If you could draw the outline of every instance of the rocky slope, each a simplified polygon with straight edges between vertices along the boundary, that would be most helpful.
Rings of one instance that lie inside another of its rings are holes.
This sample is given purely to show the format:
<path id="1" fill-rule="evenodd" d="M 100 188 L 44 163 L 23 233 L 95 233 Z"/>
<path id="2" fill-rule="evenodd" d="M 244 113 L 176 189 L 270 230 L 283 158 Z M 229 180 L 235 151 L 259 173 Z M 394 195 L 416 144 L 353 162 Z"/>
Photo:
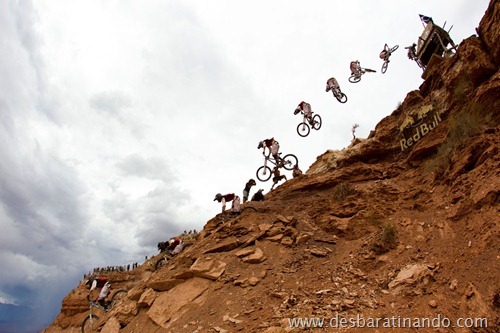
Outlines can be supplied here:
<path id="1" fill-rule="evenodd" d="M 232 218 L 219 215 L 208 221 L 194 244 L 165 266 L 155 271 L 147 263 L 130 272 L 109 275 L 115 289 L 129 288 L 128 296 L 109 312 L 98 314 L 103 320 L 95 331 L 106 332 L 296 332 L 304 330 L 290 327 L 289 318 L 325 318 L 327 324 L 338 324 L 341 318 L 385 318 L 447 318 L 453 326 L 458 318 L 487 318 L 488 328 L 422 328 L 422 332 L 497 332 L 500 322 L 499 233 L 500 145 L 500 78 L 498 70 L 500 59 L 499 30 L 500 2 L 492 1 L 478 28 L 478 36 L 472 36 L 461 43 L 457 53 L 450 59 L 435 62 L 424 73 L 425 80 L 418 90 L 410 92 L 398 108 L 379 123 L 367 139 L 357 140 L 341 151 L 329 151 L 320 156 L 305 175 L 288 181 L 267 195 L 265 201 L 245 204 L 255 208 Z M 60 315 L 44 333 L 80 332 L 80 324 L 88 313 L 85 287 L 79 284 L 63 301 Z M 380 321 L 377 328 L 365 328 L 358 331 L 407 332 L 417 329 L 383 327 L 384 321 Z M 310 328 L 309 331 L 325 332 L 328 328 Z"/>

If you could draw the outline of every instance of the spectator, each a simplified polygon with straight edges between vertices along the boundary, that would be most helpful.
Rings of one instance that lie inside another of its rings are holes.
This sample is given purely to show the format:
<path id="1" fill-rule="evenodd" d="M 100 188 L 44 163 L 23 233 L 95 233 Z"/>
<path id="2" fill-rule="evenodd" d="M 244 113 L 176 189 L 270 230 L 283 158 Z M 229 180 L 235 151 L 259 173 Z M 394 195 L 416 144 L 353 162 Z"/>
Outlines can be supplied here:
<path id="1" fill-rule="evenodd" d="M 249 193 L 252 186 L 256 185 L 256 183 L 254 179 L 250 179 L 245 185 L 245 187 L 243 191 L 243 203 L 247 202 L 249 197 Z"/>
<path id="2" fill-rule="evenodd" d="M 259 189 L 252 197 L 251 200 L 254 201 L 261 201 L 265 200 L 265 198 L 263 194 L 263 189 Z"/>
<path id="3" fill-rule="evenodd" d="M 235 196 L 235 194 L 234 193 L 230 193 L 225 195 L 220 195 L 222 194 L 218 193 L 215 196 L 214 201 L 217 201 L 222 203 L 222 212 L 223 214 L 226 208 L 226 202 L 228 202 L 234 200 Z"/>
<path id="4" fill-rule="evenodd" d="M 295 178 L 301 176 L 303 174 L 298 165 L 295 165 L 292 172 L 293 178 Z"/>

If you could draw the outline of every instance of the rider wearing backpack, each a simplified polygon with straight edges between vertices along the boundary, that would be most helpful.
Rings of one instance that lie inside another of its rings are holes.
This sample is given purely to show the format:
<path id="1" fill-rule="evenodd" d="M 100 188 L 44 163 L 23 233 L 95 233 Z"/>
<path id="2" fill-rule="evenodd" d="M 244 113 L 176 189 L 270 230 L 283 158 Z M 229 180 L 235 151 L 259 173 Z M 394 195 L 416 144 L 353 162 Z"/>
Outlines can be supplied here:
<path id="1" fill-rule="evenodd" d="M 182 239 L 178 237 L 172 237 L 168 242 L 168 252 L 173 256 L 179 253 L 183 250 L 184 246 L 184 243 Z"/>
<path id="2" fill-rule="evenodd" d="M 302 102 L 298 104 L 297 108 L 295 109 L 294 114 L 295 115 L 302 111 L 309 122 L 312 123 L 312 109 L 310 104 L 303 101 Z"/>
<path id="3" fill-rule="evenodd" d="M 338 90 L 340 93 L 340 87 L 337 80 L 333 77 L 329 79 L 328 78 L 326 85 L 326 92 L 329 92 L 331 90 Z"/>
<path id="4" fill-rule="evenodd" d="M 93 299 L 89 296 L 91 296 L 92 291 L 98 288 L 102 288 L 101 289 L 98 295 L 95 299 L 95 301 L 99 303 L 101 306 L 105 308 L 109 304 L 106 300 L 106 299 L 109 294 L 111 287 L 111 285 L 108 278 L 98 277 L 97 278 L 92 275 L 87 281 L 86 283 L 89 287 L 90 288 L 88 298 Z"/>
<path id="5" fill-rule="evenodd" d="M 386 45 L 385 43 L 384 48 L 380 53 L 379 57 L 383 60 L 389 62 L 389 58 L 390 54 L 389 52 L 389 48 L 387 44 Z"/>
<path id="6" fill-rule="evenodd" d="M 351 61 L 350 65 L 351 75 L 358 75 L 356 74 L 360 72 L 361 69 L 359 60 L 354 60 L 356 61 Z"/>
<path id="7" fill-rule="evenodd" d="M 265 156 L 266 148 L 270 151 L 269 152 L 267 155 L 268 158 L 271 152 L 271 147 L 275 141 L 273 136 L 272 138 L 263 140 L 259 142 L 258 147 L 258 149 L 263 148 Z"/>

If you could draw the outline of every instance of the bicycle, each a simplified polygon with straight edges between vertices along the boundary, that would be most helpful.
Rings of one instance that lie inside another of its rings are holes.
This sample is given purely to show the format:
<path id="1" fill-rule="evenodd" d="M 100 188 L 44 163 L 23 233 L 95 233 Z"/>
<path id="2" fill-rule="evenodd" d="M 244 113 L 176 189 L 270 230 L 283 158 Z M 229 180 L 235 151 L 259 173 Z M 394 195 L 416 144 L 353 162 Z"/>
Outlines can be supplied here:
<path id="1" fill-rule="evenodd" d="M 154 265 L 155 269 L 156 270 L 157 270 L 161 267 L 166 265 L 166 264 L 175 256 L 168 251 L 166 250 L 164 251 L 163 251 L 159 254 L 162 254 L 162 257 L 157 260 Z M 194 244 L 186 243 L 188 244 L 185 243 L 181 252 L 193 245 Z"/>
<path id="2" fill-rule="evenodd" d="M 303 119 L 301 123 L 297 126 L 297 132 L 301 137 L 305 137 L 309 135 L 310 131 L 310 127 L 311 127 L 316 130 L 320 130 L 322 123 L 321 117 L 317 114 L 316 114 L 309 119 L 306 117 L 304 112 L 300 111 L 303 115 Z"/>
<path id="3" fill-rule="evenodd" d="M 128 291 L 129 290 L 121 289 L 114 293 L 107 307 L 103 307 L 100 303 L 94 301 L 90 301 L 89 309 L 90 313 L 83 321 L 81 325 L 81 333 L 89 332 L 94 326 L 97 327 L 99 322 L 99 316 L 93 314 L 92 308 L 96 308 L 106 312 L 110 311 L 115 305 L 127 295 Z"/>
<path id="4" fill-rule="evenodd" d="M 415 46 L 417 45 L 415 44 L 412 45 L 404 48 L 409 50 L 407 55 L 409 59 L 415 61 L 419 67 L 423 70 L 425 70 L 425 66 L 421 63 L 417 56 Z"/>
<path id="5" fill-rule="evenodd" d="M 334 97 L 341 103 L 346 103 L 347 101 L 347 96 L 342 92 L 341 92 L 339 88 L 334 88 L 336 89 L 331 89 Z"/>
<path id="6" fill-rule="evenodd" d="M 348 80 L 352 83 L 356 83 L 360 81 L 361 80 L 361 76 L 367 72 L 376 72 L 376 71 L 371 69 L 365 68 L 359 68 L 356 72 L 351 75 Z"/>
<path id="7" fill-rule="evenodd" d="M 263 151 L 264 159 L 264 165 L 258 168 L 256 174 L 258 179 L 263 182 L 267 181 L 271 178 L 272 174 L 271 168 L 268 166 L 268 162 L 275 165 L 277 167 L 282 167 L 290 171 L 292 170 L 294 166 L 298 164 L 298 160 L 296 156 L 292 154 L 286 154 L 282 159 L 281 156 L 277 162 L 270 155 L 266 156 Z"/>
<path id="8" fill-rule="evenodd" d="M 387 70 L 389 62 L 389 58 L 394 51 L 398 49 L 399 45 L 396 45 L 392 48 L 388 48 L 384 61 L 384 62 L 382 65 L 381 73 L 382 71 L 383 75 Z"/>

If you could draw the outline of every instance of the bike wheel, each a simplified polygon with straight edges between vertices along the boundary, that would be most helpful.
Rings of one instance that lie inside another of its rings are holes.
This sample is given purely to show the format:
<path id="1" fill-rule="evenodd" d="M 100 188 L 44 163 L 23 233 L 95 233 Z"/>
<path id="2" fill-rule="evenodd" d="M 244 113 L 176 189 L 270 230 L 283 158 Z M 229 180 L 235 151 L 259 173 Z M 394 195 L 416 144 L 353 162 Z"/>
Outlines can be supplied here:
<path id="1" fill-rule="evenodd" d="M 355 83 L 356 83 L 360 81 L 361 80 L 361 76 L 357 76 L 351 75 L 348 80 L 350 81 L 348 82 Z"/>
<path id="2" fill-rule="evenodd" d="M 257 170 L 256 175 L 259 180 L 263 182 L 267 181 L 271 178 L 272 174 L 270 167 L 266 166 L 262 166 Z"/>
<path id="3" fill-rule="evenodd" d="M 118 302 L 126 297 L 128 293 L 128 290 L 123 289 L 119 289 L 121 290 L 116 291 L 111 298 L 111 303 L 113 307 L 117 302 Z"/>
<path id="4" fill-rule="evenodd" d="M 99 319 L 100 318 L 96 315 L 92 315 L 92 318 L 89 314 L 84 320 L 81 325 L 81 332 L 83 333 L 90 332 L 93 327 L 97 327 L 96 324 Z"/>
<path id="5" fill-rule="evenodd" d="M 382 66 L 381 72 L 384 74 L 386 71 L 388 66 L 388 62 L 386 61 L 385 60 Z"/>
<path id="6" fill-rule="evenodd" d="M 346 103 L 347 101 L 347 97 L 344 93 L 340 92 L 336 95 L 335 94 L 336 99 L 341 103 Z"/>
<path id="7" fill-rule="evenodd" d="M 313 129 L 318 130 L 321 128 L 322 124 L 322 120 L 320 116 L 321 115 L 316 114 L 313 118 Z"/>
<path id="8" fill-rule="evenodd" d="M 399 45 L 395 45 L 394 47 L 390 49 L 390 53 L 392 53 L 399 48 Z"/>
<path id="9" fill-rule="evenodd" d="M 167 264 L 168 260 L 164 257 L 160 259 L 156 262 L 155 266 L 155 270 L 157 270 L 161 267 Z"/>
<path id="10" fill-rule="evenodd" d="M 300 123 L 297 127 L 297 134 L 298 132 L 299 136 L 304 137 L 308 136 L 310 132 L 310 127 L 305 123 Z"/>
<path id="11" fill-rule="evenodd" d="M 257 212 L 257 209 L 253 207 L 250 206 L 246 207 L 245 207 L 240 211 L 243 212 L 246 210 L 252 210 L 256 212 Z"/>
<path id="12" fill-rule="evenodd" d="M 294 166 L 297 165 L 298 165 L 298 160 L 296 156 L 292 154 L 288 154 L 283 157 L 283 163 L 282 161 L 283 167 L 287 170 L 293 170 Z"/>

